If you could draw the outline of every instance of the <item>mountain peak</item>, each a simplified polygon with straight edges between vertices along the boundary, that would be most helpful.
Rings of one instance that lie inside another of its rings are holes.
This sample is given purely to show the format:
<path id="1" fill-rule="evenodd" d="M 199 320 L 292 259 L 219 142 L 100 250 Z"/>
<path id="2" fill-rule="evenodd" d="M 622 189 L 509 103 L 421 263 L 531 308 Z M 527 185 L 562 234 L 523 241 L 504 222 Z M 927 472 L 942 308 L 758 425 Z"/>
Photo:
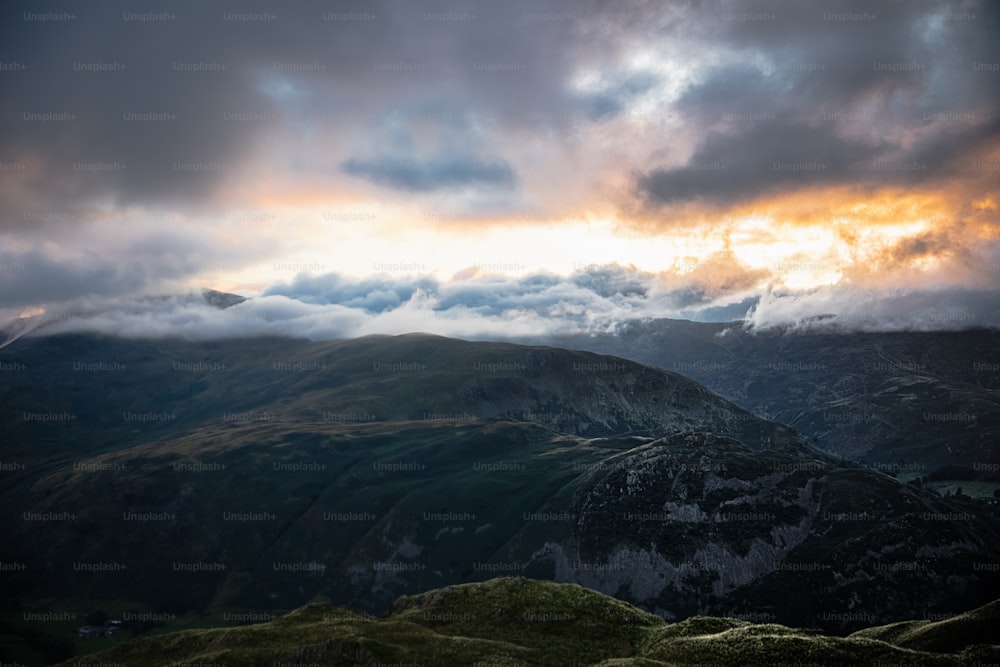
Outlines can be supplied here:
<path id="1" fill-rule="evenodd" d="M 201 288 L 201 295 L 207 303 L 220 309 L 225 309 L 243 302 L 247 300 L 247 298 L 236 294 L 214 290 L 209 288 Z"/>

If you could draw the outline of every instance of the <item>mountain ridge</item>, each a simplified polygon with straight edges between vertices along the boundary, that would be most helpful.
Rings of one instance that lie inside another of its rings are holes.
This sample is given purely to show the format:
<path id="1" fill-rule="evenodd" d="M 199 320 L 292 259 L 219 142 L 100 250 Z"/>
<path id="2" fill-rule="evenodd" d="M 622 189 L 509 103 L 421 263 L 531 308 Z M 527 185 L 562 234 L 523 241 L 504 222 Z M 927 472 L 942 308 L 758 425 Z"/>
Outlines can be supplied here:
<path id="1" fill-rule="evenodd" d="M 834 332 L 824 329 L 807 330 L 783 329 L 748 331 L 743 323 L 700 323 L 683 320 L 662 319 L 624 323 L 615 334 L 537 336 L 521 338 L 524 342 L 538 342 L 620 356 L 684 374 L 752 412 L 790 425 L 807 441 L 824 451 L 879 467 L 908 479 L 953 480 L 952 484 L 975 480 L 992 481 L 1000 488 L 1000 451 L 992 445 L 1000 435 L 1000 331 L 991 329 L 933 332 Z"/>
<path id="2" fill-rule="evenodd" d="M 160 412 L 175 416 L 144 425 L 155 432 L 210 419 L 207 406 L 216 406 L 215 415 L 288 412 L 289 419 L 322 419 L 324 414 L 365 415 L 380 420 L 419 419 L 429 416 L 531 418 L 558 431 L 593 437 L 633 432 L 646 435 L 695 429 L 719 430 L 719 424 L 753 446 L 770 436 L 773 446 L 800 446 L 791 428 L 769 424 L 683 376 L 627 360 L 551 347 L 467 341 L 423 334 L 315 342 L 281 338 L 251 339 L 239 343 L 129 340 L 77 334 L 22 340 L 17 346 L 0 351 L 0 361 L 25 367 L 2 386 L 9 435 L 31 436 L 35 425 L 23 420 L 19 428 L 14 426 L 25 413 L 42 412 L 47 400 L 55 414 L 70 411 L 92 387 L 113 392 L 85 399 L 93 402 L 71 422 L 78 431 L 97 419 L 96 428 L 130 435 L 114 411 L 139 413 Z M 139 380 L 154 388 L 144 400 L 130 399 L 124 391 Z M 53 395 L 58 383 L 71 398 L 61 401 Z M 38 395 L 44 388 L 53 398 Z M 417 385 L 435 387 L 430 393 Z"/>

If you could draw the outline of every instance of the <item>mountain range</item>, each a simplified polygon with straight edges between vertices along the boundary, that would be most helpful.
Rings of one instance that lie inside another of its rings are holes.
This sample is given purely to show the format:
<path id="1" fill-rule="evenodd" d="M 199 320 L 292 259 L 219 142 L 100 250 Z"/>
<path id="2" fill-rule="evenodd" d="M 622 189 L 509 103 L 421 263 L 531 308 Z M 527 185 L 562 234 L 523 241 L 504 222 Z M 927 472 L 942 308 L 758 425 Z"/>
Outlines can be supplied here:
<path id="1" fill-rule="evenodd" d="M 619 356 L 686 375 L 751 412 L 794 427 L 805 440 L 824 451 L 865 463 L 906 480 L 924 478 L 938 488 L 961 484 L 990 497 L 1000 486 L 1000 450 L 995 446 L 1000 435 L 1000 330 L 868 332 L 838 331 L 822 320 L 797 329 L 779 328 L 752 331 L 741 323 L 705 323 L 663 319 L 625 322 L 615 333 L 537 337 L 525 340 Z"/>
<path id="2" fill-rule="evenodd" d="M 574 584 L 621 599 L 669 622 L 706 614 L 842 634 L 878 624 L 944 618 L 1000 598 L 1000 505 L 964 494 L 945 495 L 817 447 L 788 426 L 760 417 L 680 374 L 617 357 L 549 346 L 464 341 L 421 334 L 320 342 L 288 338 L 228 339 L 214 342 L 69 335 L 23 336 L 1 350 L 0 423 L 4 424 L 0 530 L 10 537 L 0 549 L 8 590 L 7 613 L 13 634 L 28 632 L 17 616 L 94 609 L 173 617 L 194 613 L 277 613 L 321 598 L 371 614 L 386 613 L 400 596 L 509 575 Z"/>

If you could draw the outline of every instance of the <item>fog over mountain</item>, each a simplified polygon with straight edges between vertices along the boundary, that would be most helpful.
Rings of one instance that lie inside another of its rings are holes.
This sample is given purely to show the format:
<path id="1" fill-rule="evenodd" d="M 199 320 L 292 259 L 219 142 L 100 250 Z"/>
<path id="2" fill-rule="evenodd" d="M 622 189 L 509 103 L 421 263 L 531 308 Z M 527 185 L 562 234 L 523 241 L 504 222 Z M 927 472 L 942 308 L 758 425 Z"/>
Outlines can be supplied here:
<path id="1" fill-rule="evenodd" d="M 614 333 L 623 322 L 667 317 L 709 322 L 729 322 L 749 330 L 785 329 L 853 332 L 962 330 L 985 327 L 1000 327 L 1000 297 L 989 291 L 957 289 L 902 289 L 875 293 L 841 288 L 818 289 L 801 292 L 772 292 L 762 296 L 742 291 L 735 302 L 732 295 L 712 295 L 691 287 L 671 287 L 671 279 L 617 266 L 584 268 L 564 279 L 552 274 L 535 274 L 522 277 L 478 276 L 443 282 L 432 277 L 402 278 L 380 275 L 359 279 L 333 273 L 316 276 L 304 274 L 287 284 L 278 284 L 230 308 L 220 309 L 200 298 L 198 292 L 154 298 L 138 296 L 79 299 L 28 318 L 8 315 L 5 330 L 43 333 L 95 332 L 134 337 L 177 336 L 194 340 L 264 335 L 285 335 L 325 341 L 371 334 L 397 334 L 417 331 L 474 339 L 514 339 L 522 336 Z"/>

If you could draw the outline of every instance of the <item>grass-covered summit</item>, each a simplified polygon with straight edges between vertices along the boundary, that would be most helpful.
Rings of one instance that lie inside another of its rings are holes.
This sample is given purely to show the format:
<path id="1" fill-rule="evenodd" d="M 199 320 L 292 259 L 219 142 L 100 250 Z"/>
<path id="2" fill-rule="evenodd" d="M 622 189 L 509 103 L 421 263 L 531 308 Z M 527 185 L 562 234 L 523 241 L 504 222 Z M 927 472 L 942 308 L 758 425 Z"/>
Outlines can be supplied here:
<path id="1" fill-rule="evenodd" d="M 452 665 L 498 664 L 521 665 L 658 665 L 695 664 L 734 665 L 796 664 L 853 665 L 876 664 L 967 665 L 1000 661 L 1000 646 L 987 644 L 1000 636 L 1000 604 L 995 603 L 941 622 L 918 622 L 915 627 L 881 626 L 843 638 L 772 624 L 754 624 L 730 618 L 694 617 L 673 625 L 626 603 L 579 586 L 515 577 L 451 586 L 397 599 L 388 616 L 376 617 L 319 603 L 308 605 L 273 621 L 235 628 L 192 630 L 133 640 L 90 658 L 89 662 L 137 665 L 218 664 L 272 667 L 276 664 L 370 665 L 385 664 Z"/>

